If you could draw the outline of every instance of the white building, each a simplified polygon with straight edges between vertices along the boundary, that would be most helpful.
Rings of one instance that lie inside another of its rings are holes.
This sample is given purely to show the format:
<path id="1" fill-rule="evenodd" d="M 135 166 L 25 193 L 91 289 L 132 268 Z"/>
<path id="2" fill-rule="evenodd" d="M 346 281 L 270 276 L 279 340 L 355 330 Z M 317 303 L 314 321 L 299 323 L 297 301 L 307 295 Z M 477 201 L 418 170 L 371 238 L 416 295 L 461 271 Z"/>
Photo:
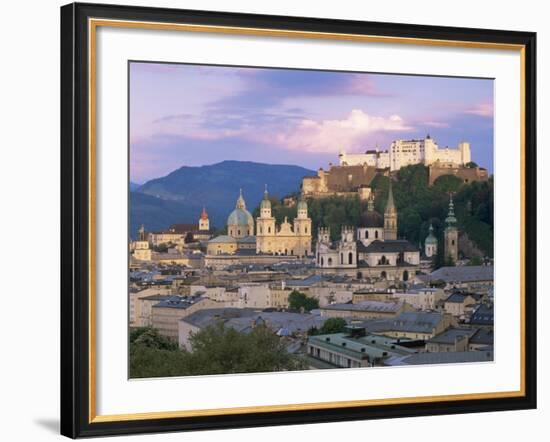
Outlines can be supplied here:
<path id="1" fill-rule="evenodd" d="M 340 166 L 349 166 L 366 164 L 372 166 L 382 169 L 389 167 L 391 171 L 399 170 L 400 168 L 408 165 L 421 164 L 428 166 L 436 163 L 440 163 L 455 166 L 463 166 L 471 161 L 471 151 L 469 142 L 462 142 L 458 144 L 457 148 L 450 148 L 448 147 L 440 148 L 436 142 L 428 135 L 423 139 L 401 140 L 396 140 L 391 143 L 389 150 L 385 151 L 373 150 L 368 150 L 364 153 L 359 153 L 351 154 L 341 151 L 339 156 Z"/>

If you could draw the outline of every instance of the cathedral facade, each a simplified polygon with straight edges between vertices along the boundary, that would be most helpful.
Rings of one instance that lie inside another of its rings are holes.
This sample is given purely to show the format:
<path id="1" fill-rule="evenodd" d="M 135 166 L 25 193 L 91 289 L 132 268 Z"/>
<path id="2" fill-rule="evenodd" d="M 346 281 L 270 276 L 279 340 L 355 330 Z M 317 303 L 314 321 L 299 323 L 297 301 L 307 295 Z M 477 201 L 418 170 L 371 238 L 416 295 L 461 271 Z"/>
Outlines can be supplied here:
<path id="1" fill-rule="evenodd" d="M 286 218 L 279 226 L 273 216 L 271 202 L 266 188 L 260 207 L 260 213 L 255 222 L 253 217 L 246 208 L 246 204 L 241 190 L 235 208 L 228 217 L 227 224 L 227 235 L 219 235 L 208 242 L 207 255 L 246 255 L 250 257 L 251 253 L 258 255 L 291 256 L 300 258 L 311 255 L 311 247 L 312 235 L 311 228 L 312 222 L 308 215 L 307 202 L 301 198 L 297 205 L 297 215 L 292 224 Z"/>
<path id="2" fill-rule="evenodd" d="M 297 215 L 291 224 L 286 217 L 279 227 L 276 225 L 276 221 L 272 214 L 272 208 L 267 189 L 264 192 L 264 197 L 260 205 L 260 216 L 256 218 L 256 253 L 261 254 L 294 255 L 293 256 L 303 257 L 311 255 L 311 246 L 312 234 L 311 230 L 312 222 L 308 215 L 308 208 L 305 200 L 301 198 L 297 205 Z"/>

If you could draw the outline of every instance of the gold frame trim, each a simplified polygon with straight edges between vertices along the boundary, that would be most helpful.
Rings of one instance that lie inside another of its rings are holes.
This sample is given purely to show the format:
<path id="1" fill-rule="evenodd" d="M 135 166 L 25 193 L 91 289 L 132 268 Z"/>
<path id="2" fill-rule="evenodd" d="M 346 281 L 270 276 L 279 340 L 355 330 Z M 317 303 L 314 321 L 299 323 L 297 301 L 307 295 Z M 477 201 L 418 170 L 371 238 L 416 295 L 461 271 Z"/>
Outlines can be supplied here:
<path id="1" fill-rule="evenodd" d="M 526 92 L 525 75 L 525 45 L 466 41 L 381 36 L 255 28 L 133 21 L 89 18 L 88 22 L 89 48 L 89 197 L 89 333 L 89 423 L 94 423 L 207 416 L 234 415 L 263 412 L 297 411 L 386 405 L 411 404 L 433 402 L 523 397 L 526 391 L 525 352 L 526 327 L 525 320 L 526 307 L 525 280 L 525 194 L 526 190 L 525 175 L 525 105 Z M 520 207 L 521 211 L 520 242 L 520 276 L 521 280 L 520 301 L 520 390 L 514 391 L 377 399 L 309 403 L 223 408 L 103 415 L 96 415 L 96 286 L 95 282 L 96 266 L 96 73 L 96 31 L 99 26 L 108 27 L 244 35 L 348 41 L 377 43 L 469 48 L 520 51 L 520 180 Z"/>

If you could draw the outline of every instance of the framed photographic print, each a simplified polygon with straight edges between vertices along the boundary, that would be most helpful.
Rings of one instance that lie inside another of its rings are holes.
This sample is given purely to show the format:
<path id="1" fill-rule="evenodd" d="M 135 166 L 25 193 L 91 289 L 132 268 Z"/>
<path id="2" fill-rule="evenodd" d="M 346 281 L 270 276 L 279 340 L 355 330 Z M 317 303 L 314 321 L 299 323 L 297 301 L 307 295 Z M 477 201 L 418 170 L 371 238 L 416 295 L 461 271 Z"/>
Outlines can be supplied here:
<path id="1" fill-rule="evenodd" d="M 71 437 L 226 428 L 536 408 L 536 245 L 535 33 L 89 4 L 71 4 L 61 8 L 61 147 L 62 151 L 61 434 Z"/>

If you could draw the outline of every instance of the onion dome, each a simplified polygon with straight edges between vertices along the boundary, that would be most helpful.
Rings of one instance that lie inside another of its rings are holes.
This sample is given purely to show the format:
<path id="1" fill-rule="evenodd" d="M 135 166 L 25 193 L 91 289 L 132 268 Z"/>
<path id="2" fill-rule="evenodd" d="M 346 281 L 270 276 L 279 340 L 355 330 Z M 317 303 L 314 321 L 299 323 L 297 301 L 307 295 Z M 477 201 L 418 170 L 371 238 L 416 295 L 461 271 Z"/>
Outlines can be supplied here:
<path id="1" fill-rule="evenodd" d="M 428 237 L 427 235 L 425 242 L 426 245 L 437 245 L 437 240 L 433 233 L 433 229 L 434 231 L 432 224 L 430 224 Z"/>
<path id="2" fill-rule="evenodd" d="M 267 183 L 265 186 L 264 195 L 260 205 L 261 210 L 262 209 L 271 209 L 271 201 L 270 203 L 267 187 Z"/>
<path id="3" fill-rule="evenodd" d="M 302 194 L 297 204 L 297 209 L 298 211 L 305 210 L 307 211 L 308 207 L 305 198 L 304 199 Z"/>
<path id="4" fill-rule="evenodd" d="M 367 211 L 363 212 L 363 213 L 360 219 L 360 227 L 373 228 L 380 228 L 384 227 L 384 219 L 381 214 L 374 210 L 374 201 L 372 197 L 368 200 L 368 207 Z"/>

